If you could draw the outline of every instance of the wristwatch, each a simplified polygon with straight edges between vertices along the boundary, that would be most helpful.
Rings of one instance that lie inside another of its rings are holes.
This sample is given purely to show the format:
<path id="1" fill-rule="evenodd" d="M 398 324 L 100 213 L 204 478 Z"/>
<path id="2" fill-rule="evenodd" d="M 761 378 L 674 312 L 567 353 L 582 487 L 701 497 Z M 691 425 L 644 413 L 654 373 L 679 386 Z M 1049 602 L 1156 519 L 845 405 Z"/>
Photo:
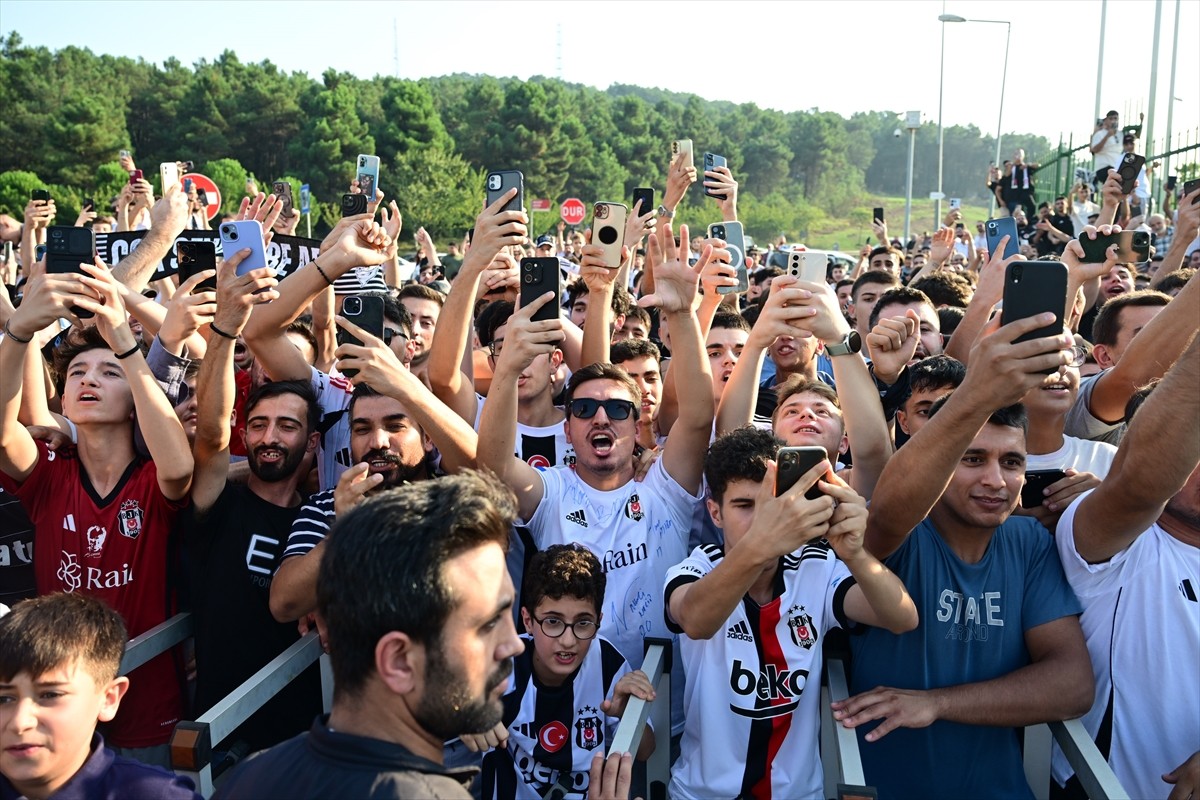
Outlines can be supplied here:
<path id="1" fill-rule="evenodd" d="M 824 349 L 826 355 L 833 357 L 851 354 L 856 354 L 860 352 L 862 348 L 862 342 L 861 337 L 857 330 L 851 329 L 841 341 L 826 343 Z"/>
<path id="2" fill-rule="evenodd" d="M 661 204 L 658 207 L 657 212 L 659 216 L 664 217 L 668 219 L 673 219 L 676 212 L 669 210 L 665 205 Z"/>

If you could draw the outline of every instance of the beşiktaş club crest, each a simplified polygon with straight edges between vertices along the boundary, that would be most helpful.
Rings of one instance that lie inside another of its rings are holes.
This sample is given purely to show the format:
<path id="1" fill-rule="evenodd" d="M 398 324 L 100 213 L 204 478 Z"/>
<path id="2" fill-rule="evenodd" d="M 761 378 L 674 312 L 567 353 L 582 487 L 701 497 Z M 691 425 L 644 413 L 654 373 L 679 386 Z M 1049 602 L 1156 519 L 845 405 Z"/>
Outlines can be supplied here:
<path id="1" fill-rule="evenodd" d="M 817 640 L 817 636 L 811 615 L 807 614 L 803 606 L 793 605 L 788 611 L 788 627 L 792 640 L 796 645 L 805 649 L 811 649 Z"/>
<path id="2" fill-rule="evenodd" d="M 603 742 L 603 730 L 597 708 L 586 706 L 577 711 L 575 741 L 576 745 L 590 751 L 600 746 Z"/>
<path id="3" fill-rule="evenodd" d="M 129 539 L 137 539 L 143 531 L 143 511 L 136 499 L 128 499 L 121 504 L 118 514 L 119 532 Z"/>
<path id="4" fill-rule="evenodd" d="M 624 515 L 628 518 L 634 521 L 641 521 L 644 516 L 643 508 L 638 495 L 634 494 L 626 502 L 624 510 Z"/>

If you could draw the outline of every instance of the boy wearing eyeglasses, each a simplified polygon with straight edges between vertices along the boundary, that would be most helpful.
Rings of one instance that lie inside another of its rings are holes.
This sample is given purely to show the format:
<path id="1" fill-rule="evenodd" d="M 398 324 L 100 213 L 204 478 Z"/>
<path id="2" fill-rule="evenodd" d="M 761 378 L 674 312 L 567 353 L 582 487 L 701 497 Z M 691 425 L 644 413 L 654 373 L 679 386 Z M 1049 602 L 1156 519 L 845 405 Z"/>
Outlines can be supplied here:
<path id="1" fill-rule="evenodd" d="M 526 573 L 521 614 L 527 633 L 522 637 L 526 649 L 514 659 L 514 676 L 504 700 L 503 720 L 491 731 L 461 738 L 472 751 L 489 751 L 483 762 L 482 798 L 541 798 L 552 786 L 562 787 L 565 797 L 585 796 L 594 755 L 604 753 L 631 696 L 653 701 L 655 692 L 644 672 L 632 670 L 616 648 L 598 633 L 606 582 L 600 560 L 581 544 L 555 545 L 535 555 Z M 635 756 L 644 761 L 654 750 L 654 733 L 647 728 Z"/>

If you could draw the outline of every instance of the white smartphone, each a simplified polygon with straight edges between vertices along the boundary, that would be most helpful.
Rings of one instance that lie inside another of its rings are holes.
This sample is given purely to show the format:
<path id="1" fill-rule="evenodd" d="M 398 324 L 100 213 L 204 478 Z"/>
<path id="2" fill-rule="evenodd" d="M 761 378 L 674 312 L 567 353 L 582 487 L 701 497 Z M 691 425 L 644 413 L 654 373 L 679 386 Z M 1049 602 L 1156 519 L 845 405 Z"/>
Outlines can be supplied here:
<path id="1" fill-rule="evenodd" d="M 821 284 L 826 283 L 827 265 L 827 257 L 822 253 L 815 253 L 803 251 L 790 251 L 789 256 L 787 273 L 803 281 Z"/>
<path id="2" fill-rule="evenodd" d="M 680 139 L 672 142 L 672 162 L 679 153 L 684 153 L 684 167 L 694 167 L 693 141 L 689 139 Z"/>
<path id="3" fill-rule="evenodd" d="M 949 210 L 957 210 L 961 208 L 961 198 L 949 198 Z"/>
<path id="4" fill-rule="evenodd" d="M 599 202 L 594 205 L 592 228 L 592 244 L 597 244 L 604 248 L 604 261 L 606 267 L 616 270 L 621 267 L 621 251 L 628 212 L 628 208 L 621 203 Z"/>
<path id="5" fill-rule="evenodd" d="M 180 178 L 178 164 L 174 162 L 161 162 L 160 166 L 161 190 L 163 195 L 170 187 L 179 184 Z"/>

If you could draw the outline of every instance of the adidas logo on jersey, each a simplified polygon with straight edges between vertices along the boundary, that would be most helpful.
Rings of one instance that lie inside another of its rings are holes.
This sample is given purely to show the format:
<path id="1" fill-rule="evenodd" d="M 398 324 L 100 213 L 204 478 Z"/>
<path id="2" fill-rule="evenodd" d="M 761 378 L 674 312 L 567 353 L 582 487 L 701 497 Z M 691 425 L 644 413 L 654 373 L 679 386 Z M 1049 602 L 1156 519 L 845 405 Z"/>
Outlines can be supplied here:
<path id="1" fill-rule="evenodd" d="M 728 628 L 727 631 L 727 639 L 732 639 L 750 642 L 755 641 L 746 622 L 743 620 Z"/>
<path id="2" fill-rule="evenodd" d="M 579 509 L 566 515 L 566 520 L 587 528 L 588 524 L 583 509 Z"/>

